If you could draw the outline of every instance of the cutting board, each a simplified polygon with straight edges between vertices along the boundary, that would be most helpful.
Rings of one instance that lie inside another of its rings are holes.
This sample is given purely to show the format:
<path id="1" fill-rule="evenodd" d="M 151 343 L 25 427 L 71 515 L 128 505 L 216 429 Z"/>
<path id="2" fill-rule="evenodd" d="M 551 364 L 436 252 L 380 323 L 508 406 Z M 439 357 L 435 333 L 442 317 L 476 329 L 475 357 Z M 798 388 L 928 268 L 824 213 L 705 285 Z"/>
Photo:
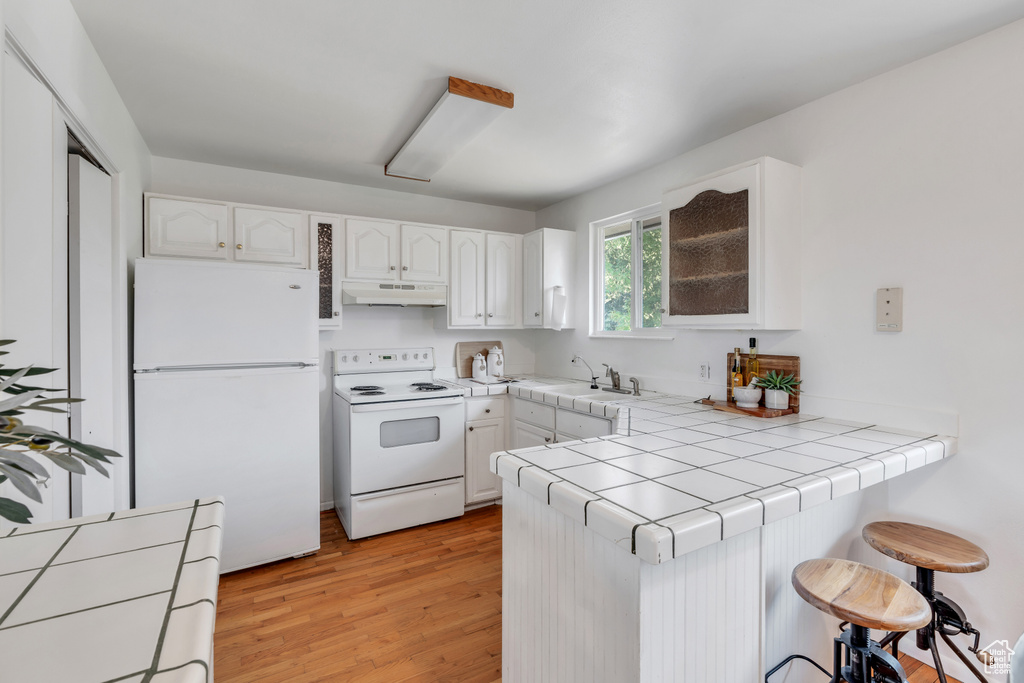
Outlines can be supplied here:
<path id="1" fill-rule="evenodd" d="M 498 341 L 482 341 L 478 342 L 460 342 L 456 344 L 455 351 L 455 358 L 457 377 L 462 378 L 472 378 L 472 359 L 477 353 L 481 353 L 486 357 L 489 349 L 496 346 L 504 352 L 502 342 Z M 507 364 L 507 357 L 504 362 Z"/>

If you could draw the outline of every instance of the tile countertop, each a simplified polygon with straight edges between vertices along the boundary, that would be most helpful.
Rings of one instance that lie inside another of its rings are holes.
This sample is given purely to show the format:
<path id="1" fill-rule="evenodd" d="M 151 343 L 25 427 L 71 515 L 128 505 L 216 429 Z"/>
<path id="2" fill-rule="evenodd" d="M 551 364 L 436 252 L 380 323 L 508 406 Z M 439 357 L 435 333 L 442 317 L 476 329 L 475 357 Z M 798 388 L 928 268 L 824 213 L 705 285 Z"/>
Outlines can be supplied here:
<path id="1" fill-rule="evenodd" d="M 658 564 L 728 538 L 952 456 L 958 447 L 956 438 L 801 414 L 765 419 L 712 410 L 691 398 L 648 392 L 641 398 L 622 398 L 590 407 L 595 414 L 601 405 L 619 415 L 620 433 L 610 436 L 495 453 L 490 458 L 490 470 L 649 563 Z M 529 398 L 557 404 L 559 396 L 547 397 L 541 386 L 512 385 L 508 393 L 529 393 Z"/>
<path id="2" fill-rule="evenodd" d="M 0 539 L 0 658 L 3 681 L 111 681 L 169 683 L 206 683 L 210 672 L 224 509 L 222 498 L 213 498 L 15 528 Z"/>

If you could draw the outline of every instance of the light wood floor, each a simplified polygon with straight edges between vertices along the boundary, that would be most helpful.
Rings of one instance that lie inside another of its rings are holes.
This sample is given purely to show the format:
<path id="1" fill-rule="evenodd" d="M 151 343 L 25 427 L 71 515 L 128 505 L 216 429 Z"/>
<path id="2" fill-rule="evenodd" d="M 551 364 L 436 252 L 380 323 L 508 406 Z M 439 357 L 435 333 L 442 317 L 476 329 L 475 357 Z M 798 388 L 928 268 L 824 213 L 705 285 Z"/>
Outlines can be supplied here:
<path id="1" fill-rule="evenodd" d="M 215 639 L 215 676 L 218 683 L 265 681 L 461 681 L 487 683 L 500 680 L 501 606 L 501 506 L 493 506 L 471 511 L 461 518 L 357 541 L 349 541 L 333 511 L 321 514 L 321 550 L 315 555 L 238 572 L 221 577 Z"/>
<path id="2" fill-rule="evenodd" d="M 348 540 L 334 512 L 321 514 L 321 550 L 315 556 L 280 562 L 223 576 L 219 588 L 214 671 L 217 683 L 291 681 L 387 681 L 449 681 L 488 683 L 500 681 L 501 627 L 501 506 L 473 510 L 457 520 L 433 524 L 353 542 Z M 938 680 L 933 669 L 905 656 L 900 656 L 910 683 L 933 683 Z"/>

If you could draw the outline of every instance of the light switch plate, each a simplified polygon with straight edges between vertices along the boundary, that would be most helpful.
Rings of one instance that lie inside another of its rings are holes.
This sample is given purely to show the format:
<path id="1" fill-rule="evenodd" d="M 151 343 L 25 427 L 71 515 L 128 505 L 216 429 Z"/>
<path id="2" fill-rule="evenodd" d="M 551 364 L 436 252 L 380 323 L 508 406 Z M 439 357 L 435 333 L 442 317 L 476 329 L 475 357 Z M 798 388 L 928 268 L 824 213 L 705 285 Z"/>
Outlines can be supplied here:
<path id="1" fill-rule="evenodd" d="M 876 330 L 884 332 L 902 332 L 903 316 L 903 290 L 900 286 L 895 288 L 881 288 L 876 291 Z"/>

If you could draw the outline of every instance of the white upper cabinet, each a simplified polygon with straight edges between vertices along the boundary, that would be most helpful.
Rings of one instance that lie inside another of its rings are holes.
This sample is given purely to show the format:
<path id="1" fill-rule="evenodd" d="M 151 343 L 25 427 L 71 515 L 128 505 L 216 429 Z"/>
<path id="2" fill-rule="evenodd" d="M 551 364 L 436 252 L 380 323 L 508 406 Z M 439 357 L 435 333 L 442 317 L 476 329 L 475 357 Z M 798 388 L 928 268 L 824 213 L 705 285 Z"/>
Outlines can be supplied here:
<path id="1" fill-rule="evenodd" d="M 456 230 L 450 232 L 451 260 L 448 307 L 449 313 L 449 326 L 455 327 L 480 326 L 484 324 L 485 268 L 485 233 Z"/>
<path id="2" fill-rule="evenodd" d="M 146 195 L 146 256 L 171 256 L 218 260 L 230 260 L 232 255 L 228 245 L 230 238 L 229 212 L 227 204 Z"/>
<path id="3" fill-rule="evenodd" d="M 258 208 L 234 207 L 234 232 L 235 236 L 234 257 L 236 261 L 306 267 L 308 262 L 308 230 L 304 213 L 296 211 L 286 211 Z"/>
<path id="4" fill-rule="evenodd" d="M 519 323 L 519 269 L 520 238 L 514 235 L 494 233 L 486 233 L 486 240 L 485 294 L 486 312 L 485 324 L 491 326 L 513 327 Z"/>
<path id="5" fill-rule="evenodd" d="M 305 212 L 151 194 L 146 193 L 145 256 L 174 257 L 271 264 L 306 268 L 309 264 L 309 234 Z"/>
<path id="6" fill-rule="evenodd" d="M 309 219 L 310 247 L 310 259 L 311 267 L 319 271 L 318 316 L 320 329 L 340 329 L 342 320 L 341 295 L 341 269 L 343 265 L 342 220 L 340 216 L 327 214 L 310 214 Z"/>
<path id="7" fill-rule="evenodd" d="M 451 244 L 451 259 L 449 297 L 449 327 L 514 327 L 520 324 L 519 294 L 521 238 L 512 234 L 452 230 L 450 234 Z"/>
<path id="8" fill-rule="evenodd" d="M 398 278 L 399 248 L 399 225 L 395 222 L 355 218 L 346 218 L 346 277 L 352 279 L 379 280 L 392 280 Z"/>
<path id="9" fill-rule="evenodd" d="M 574 326 L 572 305 L 575 268 L 575 255 L 576 233 L 569 231 L 543 228 L 523 236 L 523 326 L 550 329 L 568 329 Z"/>
<path id="10" fill-rule="evenodd" d="M 448 232 L 446 228 L 403 224 L 401 228 L 401 280 L 416 282 L 445 283 L 447 275 Z"/>
<path id="11" fill-rule="evenodd" d="M 446 283 L 448 274 L 448 229 L 443 227 L 401 224 L 391 221 L 350 217 L 346 219 L 346 261 L 345 278 L 355 280 L 390 281 L 399 280 L 407 282 Z"/>
<path id="12" fill-rule="evenodd" d="M 664 195 L 662 205 L 662 251 L 663 325 L 708 328 L 798 330 L 801 326 L 800 234 L 801 230 L 801 168 L 766 156 L 710 175 Z"/>

